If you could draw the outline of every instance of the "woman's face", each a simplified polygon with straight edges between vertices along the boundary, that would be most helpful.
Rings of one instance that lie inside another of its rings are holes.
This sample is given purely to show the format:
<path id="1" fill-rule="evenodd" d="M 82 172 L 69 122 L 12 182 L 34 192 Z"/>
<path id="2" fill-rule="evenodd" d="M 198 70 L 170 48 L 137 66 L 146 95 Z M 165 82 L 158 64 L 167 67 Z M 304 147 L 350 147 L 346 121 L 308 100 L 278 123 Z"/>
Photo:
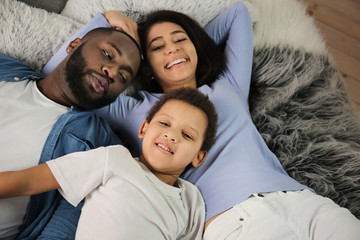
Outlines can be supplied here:
<path id="1" fill-rule="evenodd" d="M 147 58 L 153 73 L 164 92 L 173 89 L 181 87 L 192 87 L 196 88 L 196 71 L 198 60 L 197 53 L 194 45 L 185 31 L 181 26 L 171 22 L 163 22 L 154 24 L 150 29 L 146 41 L 146 50 Z"/>

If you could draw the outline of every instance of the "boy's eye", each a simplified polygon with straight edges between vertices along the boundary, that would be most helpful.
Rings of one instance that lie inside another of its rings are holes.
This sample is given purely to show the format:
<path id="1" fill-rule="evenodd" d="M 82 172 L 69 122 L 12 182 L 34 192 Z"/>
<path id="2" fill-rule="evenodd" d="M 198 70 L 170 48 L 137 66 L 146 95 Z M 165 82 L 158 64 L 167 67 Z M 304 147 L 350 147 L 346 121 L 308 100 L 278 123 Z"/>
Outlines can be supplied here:
<path id="1" fill-rule="evenodd" d="M 193 140 L 193 139 L 189 134 L 185 133 L 183 133 L 183 136 L 188 139 Z"/>
<path id="2" fill-rule="evenodd" d="M 169 126 L 169 124 L 165 122 L 160 122 L 161 125 L 165 126 Z"/>

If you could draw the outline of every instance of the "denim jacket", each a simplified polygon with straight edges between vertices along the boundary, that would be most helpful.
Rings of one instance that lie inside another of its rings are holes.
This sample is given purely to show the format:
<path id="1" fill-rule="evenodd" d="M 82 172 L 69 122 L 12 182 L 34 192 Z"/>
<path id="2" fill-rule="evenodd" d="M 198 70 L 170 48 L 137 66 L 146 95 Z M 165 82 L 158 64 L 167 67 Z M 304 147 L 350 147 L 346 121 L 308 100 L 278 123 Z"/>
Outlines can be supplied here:
<path id="1" fill-rule="evenodd" d="M 70 111 L 60 117 L 53 127 L 44 145 L 40 159 L 39 164 L 44 163 L 49 160 L 77 151 L 84 151 L 102 146 L 117 144 L 121 144 L 120 140 L 112 131 L 107 122 L 92 112 L 86 111 L 79 111 L 73 106 Z M 45 193 L 31 196 L 26 215 L 24 221 L 17 239 L 74 239 L 77 224 L 81 211 L 82 203 L 75 207 L 71 206 L 56 190 Z M 0 81 L 12 81 L 37 80 L 45 77 L 44 74 L 35 71 L 25 64 L 18 60 L 4 54 L 0 54 Z"/>

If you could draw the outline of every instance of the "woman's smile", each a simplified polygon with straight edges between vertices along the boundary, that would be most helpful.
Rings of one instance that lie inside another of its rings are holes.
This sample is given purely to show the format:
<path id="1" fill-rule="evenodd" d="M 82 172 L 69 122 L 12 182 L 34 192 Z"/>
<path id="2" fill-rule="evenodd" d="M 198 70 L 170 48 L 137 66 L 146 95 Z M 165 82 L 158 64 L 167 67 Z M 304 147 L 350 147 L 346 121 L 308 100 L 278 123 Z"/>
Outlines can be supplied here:
<path id="1" fill-rule="evenodd" d="M 149 31 L 147 38 L 147 59 L 151 66 L 153 72 L 163 90 L 166 91 L 175 87 L 182 86 L 196 87 L 196 72 L 198 61 L 197 53 L 193 43 L 183 28 L 175 23 L 169 22 L 161 22 L 153 25 Z"/>
<path id="2" fill-rule="evenodd" d="M 167 70 L 168 69 L 172 68 L 172 67 L 188 61 L 186 58 L 179 58 L 175 60 L 170 62 L 170 63 L 166 65 Z"/>

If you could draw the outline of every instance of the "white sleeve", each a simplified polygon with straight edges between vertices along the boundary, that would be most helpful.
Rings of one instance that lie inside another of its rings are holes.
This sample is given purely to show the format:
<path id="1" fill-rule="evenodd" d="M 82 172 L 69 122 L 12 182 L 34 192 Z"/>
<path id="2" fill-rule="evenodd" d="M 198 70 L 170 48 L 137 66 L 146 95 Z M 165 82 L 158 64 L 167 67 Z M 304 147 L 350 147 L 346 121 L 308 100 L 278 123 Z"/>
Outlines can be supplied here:
<path id="1" fill-rule="evenodd" d="M 92 150 L 72 153 L 56 159 L 46 162 L 60 186 L 58 190 L 65 199 L 74 206 L 78 206 L 76 205 L 93 190 L 103 183 L 104 179 L 107 178 L 104 173 L 106 168 L 107 158 L 108 153 L 106 147 L 102 147 Z"/>
<path id="2" fill-rule="evenodd" d="M 183 193 L 182 197 L 183 197 L 184 204 L 188 210 L 189 216 L 188 220 L 188 224 L 183 236 L 180 238 L 185 239 L 191 239 L 198 240 L 202 239 L 204 225 L 205 223 L 205 206 L 204 201 L 197 187 L 191 183 L 185 180 L 179 179 L 179 183 L 180 182 L 183 189 Z"/>

